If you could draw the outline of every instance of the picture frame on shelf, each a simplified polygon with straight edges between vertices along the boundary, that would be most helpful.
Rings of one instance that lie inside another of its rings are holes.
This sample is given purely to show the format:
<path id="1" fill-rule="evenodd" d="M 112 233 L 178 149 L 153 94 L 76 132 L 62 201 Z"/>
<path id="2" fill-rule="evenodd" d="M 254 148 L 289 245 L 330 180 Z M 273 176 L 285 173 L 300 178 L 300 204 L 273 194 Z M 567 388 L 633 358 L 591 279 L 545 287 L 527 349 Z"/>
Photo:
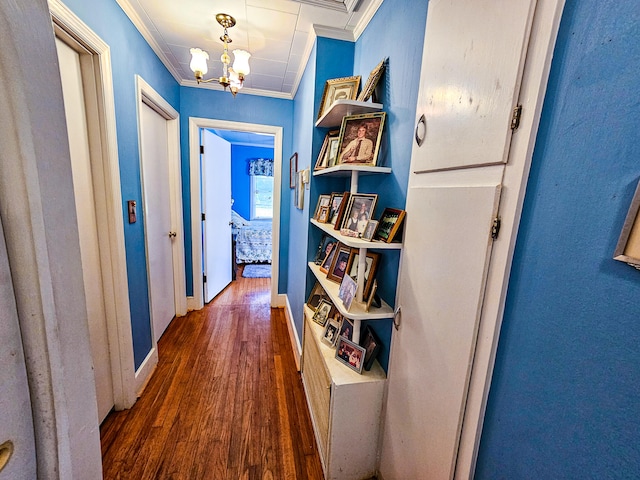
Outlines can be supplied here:
<path id="1" fill-rule="evenodd" d="M 290 158 L 290 187 L 291 189 L 295 189 L 296 183 L 296 178 L 298 155 L 296 151 Z"/>
<path id="2" fill-rule="evenodd" d="M 341 325 L 340 316 L 336 316 L 336 318 L 332 318 L 328 321 L 323 334 L 322 341 L 328 345 L 334 347 L 338 338 Z"/>
<path id="3" fill-rule="evenodd" d="M 347 274 L 345 274 L 340 285 L 339 291 L 338 295 L 344 306 L 347 311 L 351 310 L 350 309 L 356 294 L 357 286 L 356 282 Z"/>
<path id="4" fill-rule="evenodd" d="M 329 300 L 321 299 L 313 315 L 312 320 L 316 323 L 324 327 L 331 316 L 335 307 Z"/>
<path id="5" fill-rule="evenodd" d="M 363 299 L 368 299 L 371 293 L 373 282 L 375 278 L 380 257 L 379 253 L 368 250 L 367 251 L 365 262 L 365 268 L 364 277 L 365 281 L 363 289 Z M 353 248 L 349 257 L 347 268 L 348 274 L 357 284 L 359 256 L 359 249 Z"/>
<path id="6" fill-rule="evenodd" d="M 331 217 L 331 222 L 334 226 L 334 230 L 340 230 L 342 221 L 347 207 L 349 202 L 350 192 L 345 192 L 342 194 L 342 199 L 340 202 L 339 207 L 336 214 Z"/>
<path id="7" fill-rule="evenodd" d="M 373 364 L 381 349 L 381 343 L 378 337 L 370 326 L 368 324 L 360 341 L 360 345 L 365 351 L 363 362 L 363 366 L 364 370 L 369 371 Z"/>
<path id="8" fill-rule="evenodd" d="M 378 197 L 377 194 L 350 194 L 349 201 L 342 222 L 340 233 L 346 236 L 358 238 L 364 231 L 368 222 L 373 216 Z"/>
<path id="9" fill-rule="evenodd" d="M 357 98 L 358 101 L 366 102 L 374 95 L 375 89 L 385 70 L 388 57 L 386 57 L 378 64 L 374 68 L 370 73 L 368 78 L 360 93 Z M 375 98 L 372 100 L 375 102 Z"/>
<path id="10" fill-rule="evenodd" d="M 331 265 L 327 273 L 327 279 L 337 283 L 341 283 L 348 266 L 348 264 L 352 249 L 341 243 L 336 248 L 336 253 L 333 258 Z"/>
<path id="11" fill-rule="evenodd" d="M 330 155 L 331 148 L 335 149 L 337 147 L 330 147 L 331 141 L 335 139 L 334 144 L 339 140 L 339 130 L 334 130 L 327 133 L 324 140 L 314 167 L 314 171 L 318 171 L 326 168 L 330 166 L 329 163 Z M 335 154 L 334 152 L 334 164 L 335 162 Z"/>
<path id="12" fill-rule="evenodd" d="M 318 250 L 313 262 L 317 265 L 322 265 L 327 256 L 331 251 L 337 244 L 337 240 L 333 237 L 325 234 L 322 238 L 318 248 Z"/>
<path id="13" fill-rule="evenodd" d="M 386 111 L 347 116 L 343 118 L 340 131 L 339 150 L 337 164 L 342 164 L 376 166 L 377 162 L 386 115 Z"/>
<path id="14" fill-rule="evenodd" d="M 330 210 L 330 208 L 327 204 L 327 206 L 321 206 L 317 221 L 320 223 L 328 223 Z"/>
<path id="15" fill-rule="evenodd" d="M 639 181 L 634 194 L 623 225 L 614 253 L 613 259 L 624 262 L 640 270 L 640 219 L 637 217 L 640 210 L 640 181 Z"/>
<path id="16" fill-rule="evenodd" d="M 313 217 L 316 220 L 318 220 L 319 215 L 321 207 L 326 206 L 327 208 L 330 204 L 331 199 L 331 195 L 329 194 L 320 194 L 318 198 L 317 204 L 314 212 Z"/>
<path id="17" fill-rule="evenodd" d="M 374 220 L 369 220 L 361 237 L 363 240 L 372 241 L 373 237 L 373 236 L 378 225 L 378 221 Z"/>
<path id="18" fill-rule="evenodd" d="M 344 193 L 339 192 L 335 192 L 331 194 L 330 204 L 329 202 L 330 209 L 329 216 L 329 222 L 331 225 L 335 225 L 341 205 L 343 201 L 344 197 Z"/>
<path id="19" fill-rule="evenodd" d="M 326 113 L 334 102 L 341 99 L 355 100 L 358 94 L 358 90 L 360 85 L 361 76 L 353 76 L 330 79 L 326 81 L 317 117 L 319 119 Z"/>
<path id="20" fill-rule="evenodd" d="M 330 300 L 329 296 L 321 285 L 317 280 L 307 300 L 306 304 L 309 308 L 315 312 L 319 304 L 322 299 Z"/>
<path id="21" fill-rule="evenodd" d="M 339 336 L 347 338 L 348 340 L 352 340 L 353 338 L 353 333 L 354 329 L 353 322 L 349 319 L 345 317 L 344 317 L 342 321 L 339 333 Z"/>
<path id="22" fill-rule="evenodd" d="M 374 279 L 370 294 L 368 298 L 366 303 L 365 310 L 368 313 L 370 309 L 376 296 L 377 288 L 377 279 Z M 379 307 L 381 303 L 378 299 L 377 306 Z"/>
<path id="23" fill-rule="evenodd" d="M 373 241 L 379 241 L 387 243 L 391 243 L 396 238 L 406 214 L 406 211 L 393 208 L 385 208 L 379 220 L 379 222 L 373 237 Z"/>
<path id="24" fill-rule="evenodd" d="M 327 156 L 327 168 L 333 167 L 337 164 L 339 145 L 339 130 L 338 135 L 329 137 L 329 139 L 326 156 Z"/>
<path id="25" fill-rule="evenodd" d="M 364 348 L 345 338 L 345 337 L 341 337 L 337 340 L 336 353 L 335 358 L 342 363 L 356 372 L 361 374 L 364 366 L 364 359 L 366 352 Z"/>
<path id="26" fill-rule="evenodd" d="M 338 249 L 339 242 L 336 242 L 331 251 L 326 255 L 324 259 L 320 265 L 320 271 L 323 273 L 328 274 L 330 268 L 334 257 L 336 252 Z"/>

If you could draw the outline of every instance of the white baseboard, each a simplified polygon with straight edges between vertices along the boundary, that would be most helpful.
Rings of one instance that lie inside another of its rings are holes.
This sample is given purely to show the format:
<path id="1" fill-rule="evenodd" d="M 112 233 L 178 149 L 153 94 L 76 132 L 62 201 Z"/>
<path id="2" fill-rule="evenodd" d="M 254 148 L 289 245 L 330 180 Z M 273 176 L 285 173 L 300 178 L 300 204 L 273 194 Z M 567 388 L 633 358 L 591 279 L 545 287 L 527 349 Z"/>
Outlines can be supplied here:
<path id="1" fill-rule="evenodd" d="M 297 370 L 300 371 L 301 360 L 302 350 L 301 342 L 294 324 L 293 316 L 287 294 L 279 296 L 284 297 L 285 304 L 284 309 L 292 347 Z"/>
<path id="2" fill-rule="evenodd" d="M 187 310 L 188 312 L 191 311 L 199 309 L 197 307 L 196 298 L 195 300 L 194 296 L 187 296 Z"/>
<path id="3" fill-rule="evenodd" d="M 149 353 L 141 365 L 138 369 L 135 374 L 135 391 L 138 398 L 144 389 L 154 370 L 157 365 L 158 361 L 158 354 L 157 349 L 155 346 Z"/>

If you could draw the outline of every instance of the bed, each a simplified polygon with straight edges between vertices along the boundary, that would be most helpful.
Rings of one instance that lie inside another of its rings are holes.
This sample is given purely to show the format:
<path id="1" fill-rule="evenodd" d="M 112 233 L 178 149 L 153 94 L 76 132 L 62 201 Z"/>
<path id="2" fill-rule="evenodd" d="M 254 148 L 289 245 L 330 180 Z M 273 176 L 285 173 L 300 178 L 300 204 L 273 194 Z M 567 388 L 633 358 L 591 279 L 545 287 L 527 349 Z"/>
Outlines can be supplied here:
<path id="1" fill-rule="evenodd" d="M 272 243 L 272 220 L 258 220 L 248 221 L 232 210 L 232 231 L 235 242 L 235 260 L 237 264 L 248 263 L 271 263 Z"/>

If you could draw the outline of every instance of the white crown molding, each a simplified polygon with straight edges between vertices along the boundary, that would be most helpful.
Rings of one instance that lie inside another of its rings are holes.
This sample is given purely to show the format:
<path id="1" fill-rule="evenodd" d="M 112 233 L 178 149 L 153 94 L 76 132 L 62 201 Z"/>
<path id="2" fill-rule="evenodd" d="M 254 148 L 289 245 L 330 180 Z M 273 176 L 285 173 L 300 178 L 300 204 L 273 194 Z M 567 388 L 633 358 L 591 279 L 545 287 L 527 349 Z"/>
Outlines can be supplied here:
<path id="1" fill-rule="evenodd" d="M 245 94 L 291 100 L 294 98 L 290 93 L 270 91 L 245 87 L 237 95 L 247 95 Z M 184 79 L 179 82 L 180 86 L 192 87 L 194 88 L 214 90 L 223 92 L 224 91 L 223 87 L 216 82 L 204 83 L 199 84 L 194 80 L 184 80 Z M 232 94 L 227 91 L 230 96 Z"/>
<path id="2" fill-rule="evenodd" d="M 158 57 L 163 64 L 178 83 L 181 83 L 182 78 L 178 71 L 174 67 L 152 35 L 134 8 L 133 8 L 128 0 L 115 0 L 140 33 Z"/>
<path id="3" fill-rule="evenodd" d="M 379 8 L 382 4 L 384 0 L 372 0 L 363 14 L 362 18 L 360 20 L 353 30 L 354 40 L 357 41 L 368 25 Z"/>

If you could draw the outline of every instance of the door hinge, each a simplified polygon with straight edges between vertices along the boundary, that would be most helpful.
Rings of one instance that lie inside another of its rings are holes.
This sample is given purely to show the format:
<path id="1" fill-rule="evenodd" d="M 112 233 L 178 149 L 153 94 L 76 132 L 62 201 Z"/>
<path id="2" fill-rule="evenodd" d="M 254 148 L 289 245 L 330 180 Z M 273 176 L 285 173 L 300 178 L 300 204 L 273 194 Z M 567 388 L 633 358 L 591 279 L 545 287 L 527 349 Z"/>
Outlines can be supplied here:
<path id="1" fill-rule="evenodd" d="M 510 125 L 511 130 L 515 130 L 519 127 L 522 110 L 522 105 L 519 105 L 514 108 L 512 115 L 511 126 Z"/>
<path id="2" fill-rule="evenodd" d="M 499 217 L 495 217 L 492 223 L 491 234 L 491 238 L 495 241 L 498 237 L 501 226 L 501 220 Z"/>
<path id="3" fill-rule="evenodd" d="M 200 154 L 204 154 L 204 145 L 200 145 Z"/>
<path id="4" fill-rule="evenodd" d="M 203 283 L 206 283 L 207 281 L 207 276 L 203 274 Z"/>
<path id="5" fill-rule="evenodd" d="M 204 221 L 206 220 L 206 215 L 205 213 L 201 213 L 201 220 Z"/>

